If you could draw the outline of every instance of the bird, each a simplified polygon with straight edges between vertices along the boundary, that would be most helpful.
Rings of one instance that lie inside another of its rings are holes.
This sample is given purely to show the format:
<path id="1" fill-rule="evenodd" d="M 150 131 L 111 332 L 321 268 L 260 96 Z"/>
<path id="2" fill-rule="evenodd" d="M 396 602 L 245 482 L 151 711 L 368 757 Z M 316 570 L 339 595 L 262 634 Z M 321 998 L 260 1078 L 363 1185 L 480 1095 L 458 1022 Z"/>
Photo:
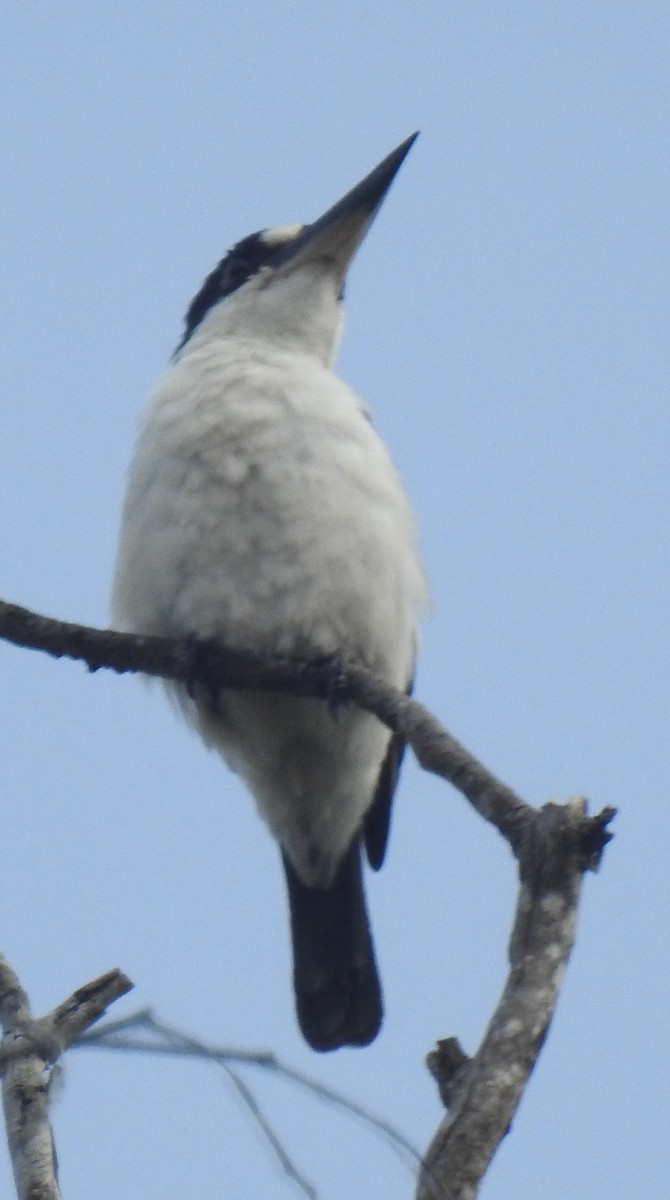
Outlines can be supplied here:
<path id="1" fill-rule="evenodd" d="M 128 475 L 112 593 L 113 627 L 142 635 L 217 640 L 228 647 L 311 662 L 353 656 L 393 688 L 412 689 L 420 618 L 428 597 L 413 513 L 388 451 L 372 423 L 369 409 L 332 370 L 343 322 L 342 309 L 346 272 L 418 134 L 413 134 L 322 216 L 311 223 L 265 228 L 237 242 L 205 280 L 187 310 L 180 345 L 144 409 Z M 351 704 L 251 690 L 213 689 L 194 682 L 163 684 L 187 721 L 244 781 L 280 850 L 286 880 L 293 951 L 293 977 L 298 1023 L 307 1043 L 318 1052 L 368 1044 L 377 1036 L 383 1019 L 383 1001 L 363 886 L 363 850 L 376 870 L 384 860 L 392 799 L 405 746 L 376 717 Z"/>

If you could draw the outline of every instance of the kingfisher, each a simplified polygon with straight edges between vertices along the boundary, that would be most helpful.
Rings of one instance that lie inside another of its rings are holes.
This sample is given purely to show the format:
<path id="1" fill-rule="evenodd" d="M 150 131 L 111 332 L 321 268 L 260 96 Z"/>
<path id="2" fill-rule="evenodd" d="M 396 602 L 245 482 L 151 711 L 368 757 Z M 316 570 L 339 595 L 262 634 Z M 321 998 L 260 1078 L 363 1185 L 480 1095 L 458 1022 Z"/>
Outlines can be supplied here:
<path id="1" fill-rule="evenodd" d="M 183 336 L 142 417 L 124 503 L 112 601 L 114 627 L 137 634 L 216 640 L 230 648 L 309 661 L 353 656 L 388 684 L 409 691 L 414 674 L 419 620 L 428 597 L 413 515 L 395 467 L 364 403 L 332 370 L 343 324 L 342 306 L 346 272 L 416 137 L 414 133 L 317 221 L 260 230 L 238 241 L 205 280 L 186 313 Z M 382 865 L 404 743 L 375 717 L 354 705 L 253 690 L 215 689 L 169 682 L 164 687 L 198 735 L 242 778 L 279 847 L 287 884 L 293 951 L 293 976 L 299 1025 L 308 1043 L 318 1051 L 370 1044 L 380 1029 L 383 1005 L 363 886 L 362 854 L 376 870 Z"/>

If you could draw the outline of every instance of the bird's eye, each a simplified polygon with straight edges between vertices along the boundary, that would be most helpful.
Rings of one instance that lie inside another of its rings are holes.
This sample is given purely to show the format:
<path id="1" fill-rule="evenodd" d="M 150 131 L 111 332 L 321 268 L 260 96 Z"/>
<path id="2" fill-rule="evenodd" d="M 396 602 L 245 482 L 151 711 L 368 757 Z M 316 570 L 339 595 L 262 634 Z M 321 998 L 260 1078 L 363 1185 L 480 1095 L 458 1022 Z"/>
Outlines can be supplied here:
<path id="1" fill-rule="evenodd" d="M 228 263 L 221 282 L 221 294 L 224 296 L 235 290 L 247 281 L 256 271 L 258 264 L 253 262 L 251 258 L 246 257 L 244 258 L 238 258 Z"/>
<path id="2" fill-rule="evenodd" d="M 242 286 L 264 266 L 270 263 L 272 258 L 272 249 L 265 244 L 259 234 L 254 234 L 231 249 L 227 255 L 206 278 L 200 290 L 191 303 L 186 316 L 184 335 L 177 349 L 177 353 L 185 344 L 211 307 L 230 295 Z"/>

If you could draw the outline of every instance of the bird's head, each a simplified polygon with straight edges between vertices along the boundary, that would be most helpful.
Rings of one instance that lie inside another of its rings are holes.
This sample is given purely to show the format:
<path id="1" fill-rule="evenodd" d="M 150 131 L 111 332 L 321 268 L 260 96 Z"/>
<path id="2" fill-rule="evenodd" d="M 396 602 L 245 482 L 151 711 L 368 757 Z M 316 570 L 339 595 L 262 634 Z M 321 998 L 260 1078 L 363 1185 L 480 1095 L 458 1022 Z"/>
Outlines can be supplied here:
<path id="1" fill-rule="evenodd" d="M 342 328 L 341 304 L 347 270 L 381 205 L 398 170 L 418 135 L 414 133 L 320 218 L 310 224 L 281 226 L 253 233 L 234 245 L 208 276 L 188 308 L 184 334 L 175 355 L 179 357 L 186 346 L 201 339 L 233 336 L 268 341 L 318 356 L 324 363 L 331 363 Z"/>

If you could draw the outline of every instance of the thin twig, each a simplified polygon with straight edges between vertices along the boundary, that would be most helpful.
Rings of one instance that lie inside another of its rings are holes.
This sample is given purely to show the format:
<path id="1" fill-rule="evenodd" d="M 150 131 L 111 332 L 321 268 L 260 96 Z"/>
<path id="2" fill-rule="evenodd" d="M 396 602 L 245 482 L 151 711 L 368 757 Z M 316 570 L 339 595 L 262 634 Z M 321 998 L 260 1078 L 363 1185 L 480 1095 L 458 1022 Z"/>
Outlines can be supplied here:
<path id="1" fill-rule="evenodd" d="M 338 1107 L 361 1120 L 383 1136 L 392 1148 L 411 1159 L 415 1170 L 420 1163 L 421 1157 L 417 1149 L 392 1125 L 342 1094 L 282 1063 L 274 1054 L 264 1051 L 243 1051 L 226 1047 L 213 1047 L 192 1038 L 157 1020 L 149 1010 L 144 1010 L 121 1021 L 109 1022 L 79 1039 L 75 1046 L 122 1051 L 129 1051 L 205 1058 L 222 1066 L 231 1074 L 233 1064 L 250 1066 L 271 1072 L 304 1088 L 323 1101 Z M 250 1109 L 286 1170 L 285 1158 L 291 1165 L 291 1170 L 286 1171 L 305 1189 L 305 1181 L 265 1120 L 250 1089 L 246 1089 L 245 1099 L 251 1097 Z M 155 1036 L 151 1039 L 138 1038 L 132 1031 L 139 1029 L 147 1031 Z M 247 1086 L 240 1079 L 241 1090 Z M 236 1082 L 241 1078 L 235 1071 Z"/>
<path id="2" fill-rule="evenodd" d="M 233 1068 L 219 1060 L 219 1064 L 225 1071 L 236 1088 L 245 1105 L 251 1113 L 267 1141 L 275 1154 L 285 1173 L 310 1200 L 318 1200 L 318 1191 L 305 1177 L 299 1170 L 274 1131 L 251 1090 Z"/>

